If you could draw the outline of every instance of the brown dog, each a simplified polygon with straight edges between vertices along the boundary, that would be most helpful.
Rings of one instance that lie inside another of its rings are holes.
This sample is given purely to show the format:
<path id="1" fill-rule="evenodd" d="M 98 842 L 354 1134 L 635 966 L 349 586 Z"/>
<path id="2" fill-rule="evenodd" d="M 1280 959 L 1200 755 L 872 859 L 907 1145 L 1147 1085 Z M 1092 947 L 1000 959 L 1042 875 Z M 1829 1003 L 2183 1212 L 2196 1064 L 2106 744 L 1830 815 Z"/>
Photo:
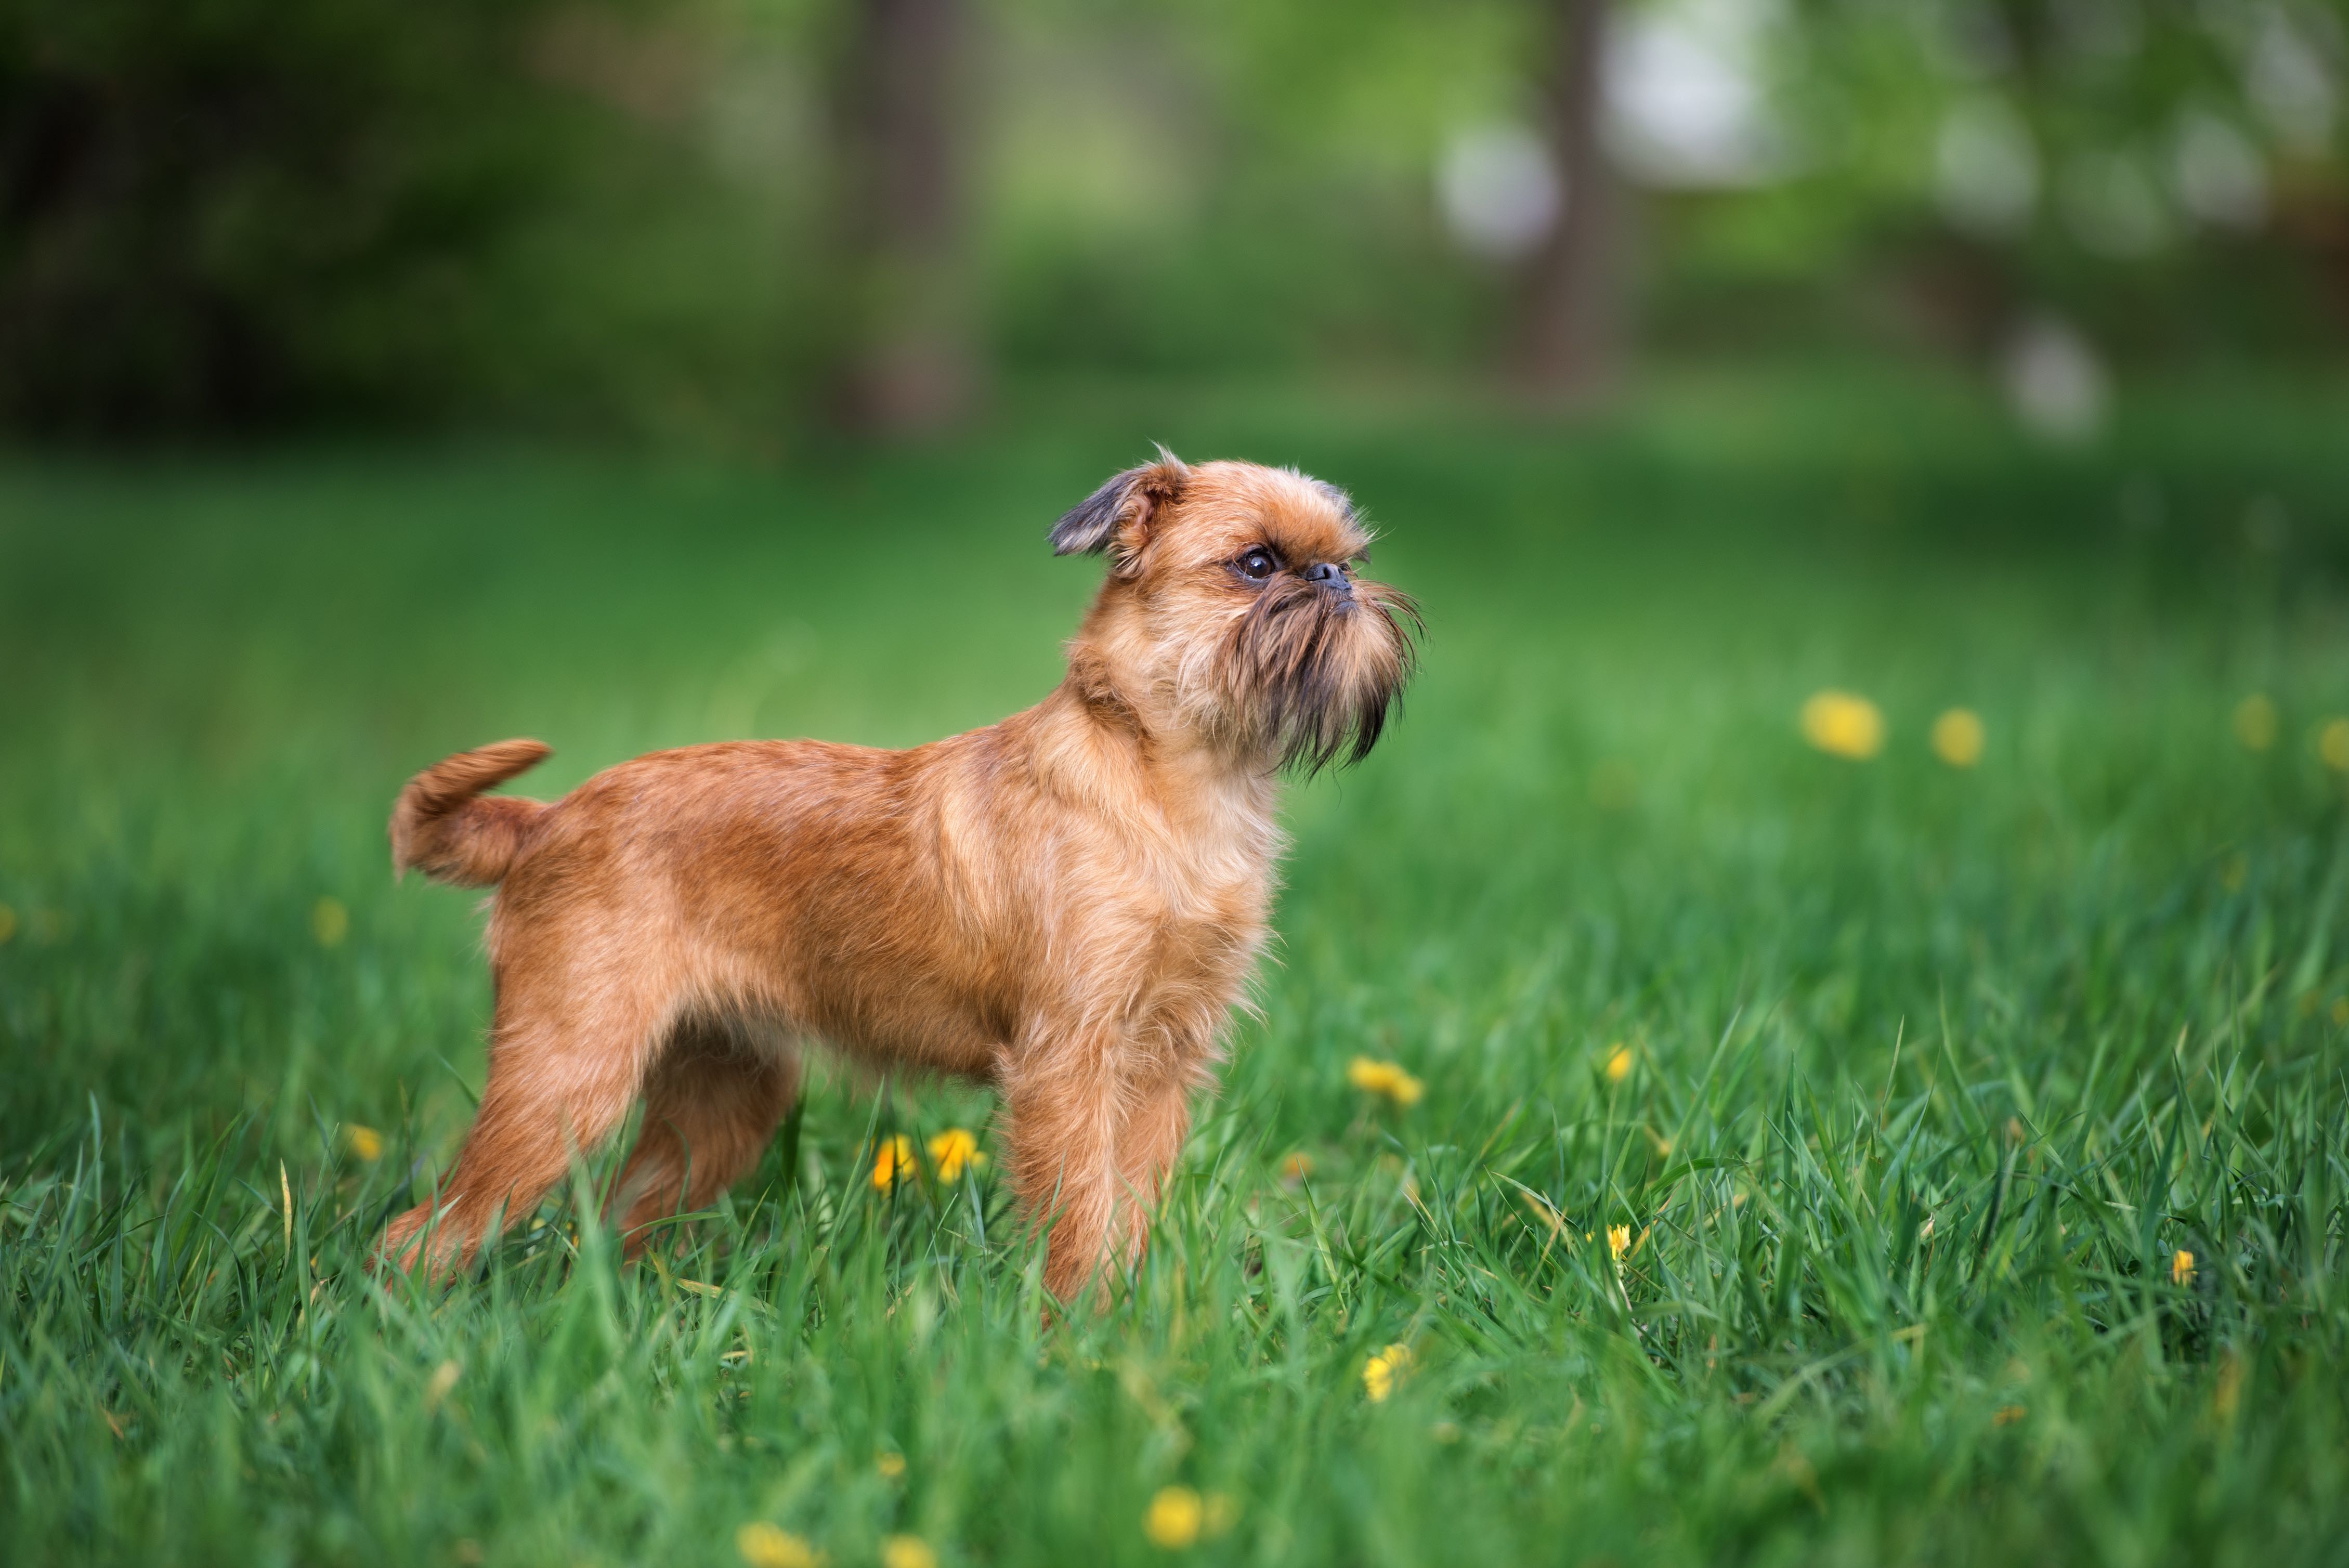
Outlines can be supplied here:
<path id="1" fill-rule="evenodd" d="M 1051 530 L 1055 553 L 1108 552 L 1109 573 L 1069 650 L 1066 679 L 1040 705 L 991 727 L 901 752 L 811 741 L 729 742 L 653 754 L 606 770 L 554 804 L 480 794 L 549 754 L 536 741 L 512 740 L 445 759 L 407 785 L 390 820 L 394 863 L 460 884 L 500 884 L 488 933 L 496 991 L 488 1082 L 476 1121 L 440 1196 L 390 1223 L 380 1255 L 440 1271 L 466 1258 L 617 1127 L 640 1094 L 647 1113 L 614 1199 L 625 1232 L 709 1202 L 755 1162 L 796 1092 L 796 1042 L 813 1036 L 871 1064 L 938 1069 L 992 1081 L 1006 1099 L 1009 1179 L 1030 1216 L 1050 1224 L 1047 1285 L 1068 1297 L 1106 1261 L 1135 1258 L 1154 1203 L 1263 940 L 1279 836 L 1274 815 L 1279 770 L 1359 759 L 1372 745 L 1413 665 L 1415 611 L 1404 595 L 1354 577 L 1369 539 L 1342 492 L 1293 472 L 1225 461 L 1190 469 L 1162 450 L 1160 462 L 1119 474 Z"/>

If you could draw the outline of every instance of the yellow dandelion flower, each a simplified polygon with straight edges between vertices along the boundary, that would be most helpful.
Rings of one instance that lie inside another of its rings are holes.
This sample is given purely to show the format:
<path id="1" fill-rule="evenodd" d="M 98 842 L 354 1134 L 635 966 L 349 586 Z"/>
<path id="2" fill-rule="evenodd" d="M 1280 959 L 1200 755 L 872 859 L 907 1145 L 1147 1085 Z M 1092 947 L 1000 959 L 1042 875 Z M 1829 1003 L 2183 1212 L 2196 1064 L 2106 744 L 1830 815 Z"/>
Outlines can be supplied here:
<path id="1" fill-rule="evenodd" d="M 13 938 L 18 927 L 18 918 L 15 910 L 6 903 L 0 903 L 0 945 L 4 945 Z"/>
<path id="2" fill-rule="evenodd" d="M 452 1389 L 461 1376 L 462 1368 L 461 1364 L 452 1359 L 444 1361 L 438 1366 L 427 1382 L 424 1398 L 424 1408 L 428 1413 L 438 1408 Z"/>
<path id="3" fill-rule="evenodd" d="M 927 1150 L 941 1181 L 951 1183 L 958 1180 L 967 1168 L 974 1171 L 984 1168 L 988 1158 L 979 1149 L 975 1135 L 965 1129 L 951 1128 L 928 1140 Z"/>
<path id="4" fill-rule="evenodd" d="M 1799 726 L 1806 739 L 1817 749 L 1849 759 L 1865 760 L 1878 755 L 1885 740 L 1885 723 L 1880 710 L 1872 701 L 1854 694 L 1830 689 L 1816 693 L 1803 704 Z"/>
<path id="5" fill-rule="evenodd" d="M 1611 1258 L 1619 1261 L 1625 1257 L 1631 1248 L 1631 1233 L 1628 1224 L 1611 1225 L 1607 1228 L 1607 1238 Z"/>
<path id="6" fill-rule="evenodd" d="M 936 1568 L 937 1559 L 936 1552 L 919 1537 L 906 1534 L 886 1536 L 883 1543 L 881 1555 L 884 1568 Z"/>
<path id="7" fill-rule="evenodd" d="M 1939 758 L 1954 769 L 1971 769 L 1979 762 L 1983 753 L 1986 733 L 1982 720 L 1971 709 L 1955 707 L 1939 715 L 1931 727 L 1930 738 L 1932 750 Z"/>
<path id="8" fill-rule="evenodd" d="M 2337 772 L 2349 772 L 2349 717 L 2333 717 L 2323 726 L 2318 737 L 2317 748 L 2319 757 L 2327 767 Z"/>
<path id="9" fill-rule="evenodd" d="M 318 898 L 311 910 L 310 923 L 315 938 L 322 947 L 332 948 L 339 945 L 347 936 L 349 929 L 349 916 L 347 907 L 337 899 L 329 896 Z"/>
<path id="10" fill-rule="evenodd" d="M 913 1144 L 909 1137 L 896 1135 L 884 1140 L 877 1146 L 871 1178 L 872 1186 L 878 1191 L 888 1191 L 902 1179 L 912 1179 L 919 1176 Z"/>
<path id="11" fill-rule="evenodd" d="M 2212 1405 L 2214 1413 L 2222 1421 L 2232 1422 L 2238 1409 L 2243 1377 L 2243 1367 L 2240 1356 L 2230 1350 L 2221 1361 L 2213 1391 Z"/>
<path id="12" fill-rule="evenodd" d="M 381 1157 L 384 1146 L 384 1136 L 377 1130 L 357 1124 L 346 1124 L 342 1132 L 346 1146 L 356 1158 L 366 1162 L 374 1162 Z"/>
<path id="13" fill-rule="evenodd" d="M 883 1450 L 876 1454 L 875 1464 L 878 1473 L 885 1479 L 894 1480 L 900 1479 L 905 1474 L 907 1466 L 905 1459 L 901 1453 L 891 1450 Z"/>
<path id="14" fill-rule="evenodd" d="M 1619 1084 L 1630 1075 L 1634 1065 L 1634 1057 L 1630 1048 L 1619 1043 L 1611 1047 L 1604 1067 L 1605 1075 L 1609 1084 Z"/>
<path id="15" fill-rule="evenodd" d="M 1199 1539 L 1205 1521 L 1206 1504 L 1200 1493 L 1185 1486 L 1169 1486 L 1156 1492 L 1143 1516 L 1143 1532 L 1154 1545 L 1170 1551 L 1188 1548 Z"/>
<path id="16" fill-rule="evenodd" d="M 2274 745 L 2279 727 L 2278 710 L 2272 700 L 2265 695 L 2255 693 L 2242 699 L 2232 712 L 2232 727 L 2237 738 L 2246 748 L 2262 752 Z"/>
<path id="17" fill-rule="evenodd" d="M 739 1554 L 750 1568 L 815 1568 L 824 1560 L 805 1540 L 766 1522 L 754 1522 L 741 1525 L 735 1534 Z"/>
<path id="18" fill-rule="evenodd" d="M 1290 1153 L 1281 1162 L 1280 1174 L 1283 1181 L 1291 1183 L 1300 1182 L 1312 1175 L 1316 1162 L 1310 1154 L 1300 1150 Z"/>
<path id="19" fill-rule="evenodd" d="M 1348 1080 L 1358 1088 L 1387 1099 L 1399 1107 L 1408 1107 L 1417 1103 L 1423 1094 L 1423 1083 L 1396 1064 L 1358 1056 L 1350 1060 L 1348 1069 Z"/>
<path id="20" fill-rule="evenodd" d="M 2005 1405 L 1995 1410 L 1992 1418 L 1994 1426 L 2002 1427 L 2020 1422 L 2027 1414 L 2027 1408 L 2020 1405 Z"/>
<path id="21" fill-rule="evenodd" d="M 1382 1402 L 1391 1395 L 1398 1383 L 1408 1374 L 1414 1359 L 1411 1348 L 1405 1344 L 1391 1344 L 1367 1360 L 1361 1372 L 1366 1394 L 1371 1402 Z"/>
<path id="22" fill-rule="evenodd" d="M 2190 1250 L 2180 1249 L 2176 1251 L 2171 1261 L 2170 1274 L 2173 1284 L 2181 1288 L 2190 1287 L 2194 1283 L 2197 1272 L 2195 1256 Z"/>

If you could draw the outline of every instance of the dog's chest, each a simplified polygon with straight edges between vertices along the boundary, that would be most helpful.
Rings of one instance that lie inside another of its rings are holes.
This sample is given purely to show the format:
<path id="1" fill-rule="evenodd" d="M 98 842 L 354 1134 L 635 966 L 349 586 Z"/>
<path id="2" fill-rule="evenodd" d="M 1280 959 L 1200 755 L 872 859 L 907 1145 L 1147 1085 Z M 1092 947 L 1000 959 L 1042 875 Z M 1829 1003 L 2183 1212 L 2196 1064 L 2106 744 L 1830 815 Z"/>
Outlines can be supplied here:
<path id="1" fill-rule="evenodd" d="M 1219 994 L 1237 991 L 1263 941 L 1278 840 L 1268 818 L 1250 813 L 1232 812 L 1180 824 L 1166 852 L 1155 858 L 1143 899 L 1154 935 L 1154 966 L 1164 979 L 1185 986 L 1205 985 Z"/>
<path id="2" fill-rule="evenodd" d="M 1167 942 L 1197 951 L 1203 958 L 1231 952 L 1252 954 L 1265 923 L 1270 882 L 1268 868 L 1251 875 L 1196 879 L 1158 906 L 1157 922 Z"/>

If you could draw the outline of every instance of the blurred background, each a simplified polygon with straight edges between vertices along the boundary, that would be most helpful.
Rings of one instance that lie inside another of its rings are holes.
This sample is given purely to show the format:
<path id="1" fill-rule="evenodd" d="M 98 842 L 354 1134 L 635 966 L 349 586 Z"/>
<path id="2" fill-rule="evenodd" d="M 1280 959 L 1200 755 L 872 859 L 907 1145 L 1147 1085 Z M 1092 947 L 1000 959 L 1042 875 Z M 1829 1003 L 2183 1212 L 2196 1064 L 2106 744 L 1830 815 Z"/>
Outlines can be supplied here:
<path id="1" fill-rule="evenodd" d="M 1461 389 L 1577 407 L 1608 398 L 1657 365 L 1895 358 L 1951 367 L 1996 388 L 2027 427 L 2059 443 L 2098 433 L 2117 377 L 2335 362 L 2349 336 L 2349 192 L 2344 163 L 2349 7 L 2335 0 L 8 0 L 0 9 L 0 424 L 28 443 L 352 428 L 491 427 L 771 454 L 841 433 L 936 432 L 1016 403 L 1027 388 L 1138 379 Z"/>

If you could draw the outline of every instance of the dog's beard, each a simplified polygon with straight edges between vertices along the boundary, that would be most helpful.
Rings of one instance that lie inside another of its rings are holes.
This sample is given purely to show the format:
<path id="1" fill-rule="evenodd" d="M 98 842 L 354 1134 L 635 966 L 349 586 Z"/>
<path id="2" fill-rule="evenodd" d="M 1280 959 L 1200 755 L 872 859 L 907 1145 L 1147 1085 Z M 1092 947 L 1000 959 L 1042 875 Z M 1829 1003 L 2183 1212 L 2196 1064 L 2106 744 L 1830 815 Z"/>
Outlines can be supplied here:
<path id="1" fill-rule="evenodd" d="M 1410 597 L 1379 584 L 1355 583 L 1348 599 L 1305 583 L 1284 579 L 1269 583 L 1226 633 L 1216 662 L 1226 686 L 1226 707 L 1244 746 L 1307 774 L 1359 761 L 1371 750 L 1415 665 L 1415 639 L 1423 624 Z"/>

